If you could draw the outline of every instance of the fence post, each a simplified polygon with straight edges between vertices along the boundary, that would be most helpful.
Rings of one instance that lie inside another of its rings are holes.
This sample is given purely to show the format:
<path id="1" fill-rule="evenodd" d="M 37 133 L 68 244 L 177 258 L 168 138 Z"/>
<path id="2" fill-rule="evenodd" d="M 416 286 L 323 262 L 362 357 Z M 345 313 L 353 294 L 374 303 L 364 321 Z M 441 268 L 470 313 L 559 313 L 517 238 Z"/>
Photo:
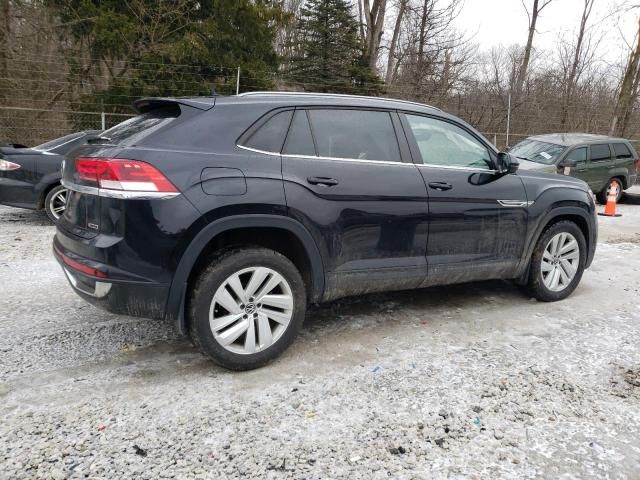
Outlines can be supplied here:
<path id="1" fill-rule="evenodd" d="M 101 127 L 102 131 L 106 130 L 106 116 L 105 112 L 101 112 Z"/>
<path id="2" fill-rule="evenodd" d="M 239 95 L 240 79 L 240 68 L 238 65 L 237 70 L 236 88 L 236 95 Z"/>
<path id="3" fill-rule="evenodd" d="M 506 147 L 510 146 L 509 145 L 510 124 L 511 114 L 511 93 L 509 93 L 508 98 L 508 106 L 507 117 L 506 138 Z"/>

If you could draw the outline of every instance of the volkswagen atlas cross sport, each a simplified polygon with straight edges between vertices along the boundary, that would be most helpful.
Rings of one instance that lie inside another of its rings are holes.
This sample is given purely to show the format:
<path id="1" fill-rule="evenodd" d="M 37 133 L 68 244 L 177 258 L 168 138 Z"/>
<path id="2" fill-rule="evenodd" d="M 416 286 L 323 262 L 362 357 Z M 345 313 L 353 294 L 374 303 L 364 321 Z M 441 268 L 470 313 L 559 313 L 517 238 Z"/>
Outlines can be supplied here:
<path id="1" fill-rule="evenodd" d="M 594 201 L 585 182 L 569 177 L 518 169 L 516 158 L 497 151 L 484 137 L 460 119 L 426 105 L 390 99 L 324 94 L 273 93 L 207 98 L 145 98 L 134 103 L 139 115 L 101 134 L 100 139 L 75 150 L 65 158 L 62 183 L 70 191 L 66 210 L 58 224 L 53 249 L 73 289 L 86 300 L 115 313 L 171 320 L 217 363 L 231 369 L 251 369 L 265 364 L 287 349 L 302 326 L 307 305 L 352 295 L 492 279 L 513 279 L 542 301 L 562 300 L 573 292 L 593 258 L 597 232 Z"/>

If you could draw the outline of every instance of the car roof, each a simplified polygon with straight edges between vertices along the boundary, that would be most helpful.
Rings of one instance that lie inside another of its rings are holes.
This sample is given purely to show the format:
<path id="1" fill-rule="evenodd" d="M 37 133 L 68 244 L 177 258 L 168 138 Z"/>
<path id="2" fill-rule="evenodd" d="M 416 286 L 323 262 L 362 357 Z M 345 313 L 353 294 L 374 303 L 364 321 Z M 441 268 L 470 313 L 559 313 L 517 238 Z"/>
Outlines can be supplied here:
<path id="1" fill-rule="evenodd" d="M 547 134 L 528 137 L 530 139 L 541 141 L 563 146 L 571 146 L 581 144 L 590 144 L 606 142 L 606 143 L 613 142 L 622 142 L 629 143 L 626 139 L 602 135 L 582 133 L 554 133 L 552 134 Z"/>
<path id="2" fill-rule="evenodd" d="M 427 112 L 440 111 L 438 108 L 425 104 L 403 100 L 380 97 L 339 94 L 300 92 L 249 92 L 234 96 L 186 97 L 174 97 L 170 98 L 158 97 L 142 98 L 134 102 L 134 106 L 139 113 L 171 103 L 176 103 L 186 105 L 200 109 L 207 110 L 216 105 L 247 104 L 268 104 L 274 107 L 304 105 L 310 106 L 317 105 L 368 107 L 399 109 Z"/>

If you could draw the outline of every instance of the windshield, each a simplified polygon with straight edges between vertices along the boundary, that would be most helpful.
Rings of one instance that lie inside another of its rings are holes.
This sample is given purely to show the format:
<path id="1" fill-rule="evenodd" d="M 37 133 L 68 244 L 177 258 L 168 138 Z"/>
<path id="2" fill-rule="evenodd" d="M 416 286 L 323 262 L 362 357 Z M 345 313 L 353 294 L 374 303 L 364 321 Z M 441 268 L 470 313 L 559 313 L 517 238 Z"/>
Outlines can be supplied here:
<path id="1" fill-rule="evenodd" d="M 550 165 L 554 163 L 566 148 L 566 147 L 550 143 L 530 139 L 526 139 L 513 147 L 509 152 L 511 154 L 519 158 L 542 164 Z"/>

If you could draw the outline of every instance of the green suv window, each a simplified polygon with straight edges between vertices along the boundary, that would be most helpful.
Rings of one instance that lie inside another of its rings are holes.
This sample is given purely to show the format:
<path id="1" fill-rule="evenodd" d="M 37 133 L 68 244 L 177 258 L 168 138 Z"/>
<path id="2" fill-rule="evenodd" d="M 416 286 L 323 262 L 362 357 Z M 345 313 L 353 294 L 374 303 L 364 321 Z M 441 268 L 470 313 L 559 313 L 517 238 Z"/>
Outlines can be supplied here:
<path id="1" fill-rule="evenodd" d="M 614 151 L 616 158 L 620 159 L 631 158 L 632 158 L 632 155 L 628 147 L 623 143 L 614 143 L 613 146 Z"/>
<path id="2" fill-rule="evenodd" d="M 608 144 L 599 144 L 591 146 L 591 161 L 594 162 L 603 161 L 607 161 L 611 159 L 611 152 Z"/>

